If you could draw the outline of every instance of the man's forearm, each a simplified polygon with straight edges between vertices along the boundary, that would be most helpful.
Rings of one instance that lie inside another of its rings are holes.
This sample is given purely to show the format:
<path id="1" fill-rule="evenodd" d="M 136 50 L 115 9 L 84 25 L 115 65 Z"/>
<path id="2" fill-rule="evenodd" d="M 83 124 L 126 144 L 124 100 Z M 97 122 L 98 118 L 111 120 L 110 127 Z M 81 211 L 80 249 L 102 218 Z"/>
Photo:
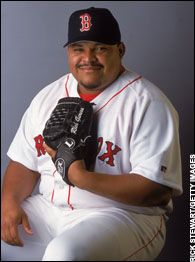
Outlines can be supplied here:
<path id="1" fill-rule="evenodd" d="M 169 192 L 170 192 L 168 188 L 162 185 L 156 183 L 141 176 L 137 174 L 133 174 L 111 175 L 103 174 L 91 173 L 91 178 L 87 184 L 86 189 L 89 191 L 122 203 L 130 205 L 143 206 L 153 206 L 166 205 L 169 200 Z"/>
<path id="2" fill-rule="evenodd" d="M 83 160 L 78 160 L 71 164 L 68 170 L 68 177 L 71 183 L 79 188 L 90 192 L 125 204 L 137 206 L 158 206 L 167 205 L 172 195 L 172 189 L 166 186 L 160 184 L 144 177 L 138 174 L 126 174 L 112 175 L 93 172 L 87 171 Z M 48 154 L 54 159 L 55 155 L 55 151 L 49 147 L 44 143 L 44 147 Z"/>
<path id="3" fill-rule="evenodd" d="M 81 162 L 78 161 L 73 163 L 70 167 L 70 176 L 69 178 L 74 185 L 82 189 L 113 200 L 126 204 L 130 205 L 141 206 L 156 206 L 165 205 L 169 202 L 171 195 L 171 189 L 167 187 L 152 181 L 140 175 L 136 174 L 131 174 L 111 175 L 92 172 L 88 172 L 84 167 L 82 168 Z"/>
<path id="4" fill-rule="evenodd" d="M 5 173 L 4 178 L 2 190 L 2 201 L 13 200 L 18 202 L 19 203 L 21 202 L 30 195 L 33 191 L 37 182 L 38 182 L 40 175 L 36 172 L 30 170 L 18 162 L 10 161 Z"/>

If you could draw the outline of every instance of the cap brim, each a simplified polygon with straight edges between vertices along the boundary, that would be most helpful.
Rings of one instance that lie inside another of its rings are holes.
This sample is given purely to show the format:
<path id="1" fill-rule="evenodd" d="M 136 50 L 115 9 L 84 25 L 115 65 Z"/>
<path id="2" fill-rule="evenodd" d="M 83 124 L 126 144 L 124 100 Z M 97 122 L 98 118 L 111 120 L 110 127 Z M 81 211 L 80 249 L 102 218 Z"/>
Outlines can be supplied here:
<path id="1" fill-rule="evenodd" d="M 68 42 L 62 47 L 66 47 L 72 44 L 82 42 L 92 42 L 108 45 L 113 45 L 118 44 L 118 42 L 116 43 L 111 42 L 113 43 L 108 42 L 110 43 L 106 43 L 102 41 L 103 42 L 95 40 L 83 39 L 84 40 L 79 40 Z"/>

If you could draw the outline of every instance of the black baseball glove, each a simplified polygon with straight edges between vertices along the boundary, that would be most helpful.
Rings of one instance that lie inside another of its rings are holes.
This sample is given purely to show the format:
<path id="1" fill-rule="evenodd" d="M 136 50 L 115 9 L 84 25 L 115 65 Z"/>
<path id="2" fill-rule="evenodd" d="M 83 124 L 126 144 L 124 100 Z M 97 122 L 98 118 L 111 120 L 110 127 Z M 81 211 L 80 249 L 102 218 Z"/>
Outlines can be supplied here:
<path id="1" fill-rule="evenodd" d="M 87 162 L 88 156 L 91 158 L 89 154 L 93 139 L 92 135 L 93 115 L 93 107 L 91 103 L 85 101 L 80 98 L 74 97 L 69 97 L 67 98 L 63 98 L 59 100 L 50 117 L 46 123 L 45 127 L 43 131 L 43 136 L 44 140 L 49 147 L 56 151 L 55 159 L 52 159 L 55 165 L 57 170 L 61 175 L 64 181 L 69 185 L 74 186 L 68 179 L 68 169 L 72 162 L 83 159 Z"/>

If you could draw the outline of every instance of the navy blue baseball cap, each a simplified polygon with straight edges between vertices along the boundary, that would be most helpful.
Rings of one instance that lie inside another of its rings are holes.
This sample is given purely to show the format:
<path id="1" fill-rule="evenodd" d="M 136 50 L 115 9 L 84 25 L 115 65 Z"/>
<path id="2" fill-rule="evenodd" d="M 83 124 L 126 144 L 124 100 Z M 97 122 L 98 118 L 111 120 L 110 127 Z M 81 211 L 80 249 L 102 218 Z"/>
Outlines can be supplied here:
<path id="1" fill-rule="evenodd" d="M 111 45 L 117 44 L 121 42 L 121 35 L 118 23 L 112 14 L 108 9 L 104 8 L 96 8 L 92 7 L 90 8 L 76 11 L 72 13 L 69 19 L 68 28 L 68 42 L 63 46 L 65 47 L 71 44 L 82 41 L 91 41 Z"/>

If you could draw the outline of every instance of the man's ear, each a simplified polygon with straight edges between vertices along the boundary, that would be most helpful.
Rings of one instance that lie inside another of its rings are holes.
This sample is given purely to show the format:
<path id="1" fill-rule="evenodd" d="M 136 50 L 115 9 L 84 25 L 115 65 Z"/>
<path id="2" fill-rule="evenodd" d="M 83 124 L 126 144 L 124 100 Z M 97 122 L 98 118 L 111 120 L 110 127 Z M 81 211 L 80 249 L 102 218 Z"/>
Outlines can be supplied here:
<path id="1" fill-rule="evenodd" d="M 125 49 L 126 49 L 124 44 L 122 41 L 118 46 L 119 54 L 121 58 L 123 57 L 125 53 Z"/>

